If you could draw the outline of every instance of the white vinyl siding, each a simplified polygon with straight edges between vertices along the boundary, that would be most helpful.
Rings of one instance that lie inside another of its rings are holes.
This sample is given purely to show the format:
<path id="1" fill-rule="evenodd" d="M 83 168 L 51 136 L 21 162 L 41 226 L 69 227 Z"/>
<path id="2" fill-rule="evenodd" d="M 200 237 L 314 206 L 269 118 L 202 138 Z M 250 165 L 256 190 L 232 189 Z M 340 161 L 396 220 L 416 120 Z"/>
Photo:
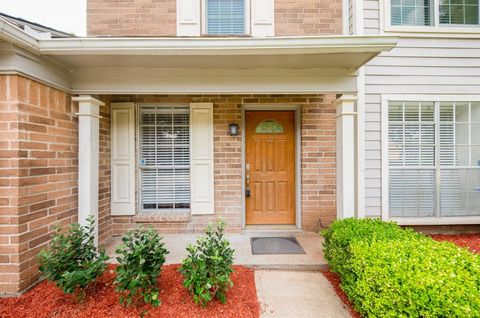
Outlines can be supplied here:
<path id="1" fill-rule="evenodd" d="M 413 94 L 423 96 L 431 102 L 437 96 L 446 96 L 451 100 L 458 100 L 457 96 L 472 95 L 477 97 L 469 100 L 480 100 L 480 43 L 477 39 L 415 38 L 404 38 L 399 39 L 397 46 L 389 52 L 380 54 L 365 66 L 365 188 L 365 215 L 372 217 L 380 217 L 387 206 L 382 204 L 388 202 L 388 183 L 382 188 L 383 152 L 389 149 L 382 149 L 382 121 L 383 113 L 388 111 L 388 107 L 382 108 L 382 102 L 385 96 L 397 95 L 399 101 L 410 100 L 417 100 L 408 98 Z"/>
<path id="2" fill-rule="evenodd" d="M 420 217 L 475 216 L 480 215 L 480 141 L 475 134 L 479 127 L 480 113 L 480 103 L 462 102 L 392 102 L 388 104 L 389 191 L 389 207 L 390 217 Z"/>
<path id="3" fill-rule="evenodd" d="M 205 0 L 206 6 L 206 17 L 207 35 L 245 35 L 245 0 Z"/>
<path id="4" fill-rule="evenodd" d="M 165 211 L 186 210 L 190 208 L 190 145 L 189 110 L 188 106 L 181 107 L 168 105 L 141 105 L 139 111 L 139 149 L 140 211 Z"/>

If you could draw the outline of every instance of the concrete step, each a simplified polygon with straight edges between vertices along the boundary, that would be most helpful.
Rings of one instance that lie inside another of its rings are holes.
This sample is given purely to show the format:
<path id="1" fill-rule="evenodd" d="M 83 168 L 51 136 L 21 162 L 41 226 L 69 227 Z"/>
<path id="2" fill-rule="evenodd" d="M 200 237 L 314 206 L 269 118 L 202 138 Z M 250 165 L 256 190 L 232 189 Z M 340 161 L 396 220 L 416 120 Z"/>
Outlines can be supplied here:
<path id="1" fill-rule="evenodd" d="M 275 236 L 279 237 L 286 236 L 294 236 L 301 235 L 303 232 L 294 225 L 275 225 L 271 226 L 255 225 L 250 225 L 243 230 L 242 234 L 250 236 L 259 237 L 270 237 Z"/>

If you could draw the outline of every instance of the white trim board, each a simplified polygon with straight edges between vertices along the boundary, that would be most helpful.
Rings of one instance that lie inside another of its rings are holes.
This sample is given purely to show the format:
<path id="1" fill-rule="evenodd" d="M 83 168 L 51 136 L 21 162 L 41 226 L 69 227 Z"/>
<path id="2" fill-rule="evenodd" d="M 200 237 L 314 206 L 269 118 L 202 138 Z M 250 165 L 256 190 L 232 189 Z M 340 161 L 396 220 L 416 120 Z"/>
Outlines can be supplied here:
<path id="1" fill-rule="evenodd" d="M 467 224 L 476 224 L 480 223 L 480 217 L 475 216 L 467 217 L 421 217 L 417 218 L 407 217 L 401 217 L 389 218 L 389 172 L 388 149 L 388 101 L 428 101 L 437 102 L 454 101 L 459 102 L 466 101 L 475 102 L 480 101 L 480 95 L 436 95 L 414 94 L 386 94 L 381 96 L 381 184 L 381 219 L 394 221 L 402 225 L 434 225 Z"/>

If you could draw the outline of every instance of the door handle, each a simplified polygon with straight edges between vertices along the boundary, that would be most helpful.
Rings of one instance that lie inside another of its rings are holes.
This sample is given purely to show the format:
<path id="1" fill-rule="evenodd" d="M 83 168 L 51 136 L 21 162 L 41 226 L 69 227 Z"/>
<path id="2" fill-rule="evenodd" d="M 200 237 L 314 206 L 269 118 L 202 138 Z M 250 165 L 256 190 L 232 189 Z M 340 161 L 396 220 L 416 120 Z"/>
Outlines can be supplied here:
<path id="1" fill-rule="evenodd" d="M 250 186 L 250 164 L 248 163 L 246 163 L 245 168 L 245 195 L 246 197 L 250 197 L 251 193 Z"/>

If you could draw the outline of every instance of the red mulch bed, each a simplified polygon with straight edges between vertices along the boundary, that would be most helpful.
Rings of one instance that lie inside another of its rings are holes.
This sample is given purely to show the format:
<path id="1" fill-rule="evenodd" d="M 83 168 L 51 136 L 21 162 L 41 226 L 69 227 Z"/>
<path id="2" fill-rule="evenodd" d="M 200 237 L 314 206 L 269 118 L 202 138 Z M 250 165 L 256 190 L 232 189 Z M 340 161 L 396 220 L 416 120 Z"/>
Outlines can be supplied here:
<path id="1" fill-rule="evenodd" d="M 438 234 L 430 235 L 434 240 L 441 241 L 448 241 L 453 243 L 458 246 L 465 247 L 469 248 L 472 252 L 480 254 L 480 233 L 475 233 L 473 234 L 462 234 L 450 235 Z"/>
<path id="2" fill-rule="evenodd" d="M 0 318 L 16 318 L 31 317 L 38 318 L 47 317 L 54 318 L 67 317 L 104 318 L 118 318 L 137 317 L 148 308 L 145 317 L 238 317 L 246 318 L 259 316 L 259 306 L 257 298 L 253 270 L 240 266 L 234 266 L 234 272 L 231 277 L 234 285 L 228 292 L 228 299 L 225 305 L 217 301 L 211 302 L 206 308 L 196 305 L 187 290 L 182 285 L 183 277 L 178 271 L 178 265 L 167 265 L 163 267 L 159 280 L 161 291 L 160 297 L 162 304 L 155 309 L 145 305 L 141 308 L 126 308 L 119 304 L 119 297 L 112 285 L 115 276 L 113 264 L 98 280 L 94 290 L 83 304 L 75 304 L 72 300 L 72 296 L 64 295 L 54 284 L 44 281 L 20 297 L 0 299 Z"/>
<path id="3" fill-rule="evenodd" d="M 349 311 L 352 317 L 357 318 L 361 318 L 361 315 L 354 309 L 353 305 L 350 301 L 345 293 L 341 288 L 340 285 L 341 281 L 339 275 L 327 269 L 325 270 L 321 270 L 322 274 L 326 277 L 331 284 L 335 291 L 337 295 L 348 308 Z"/>

